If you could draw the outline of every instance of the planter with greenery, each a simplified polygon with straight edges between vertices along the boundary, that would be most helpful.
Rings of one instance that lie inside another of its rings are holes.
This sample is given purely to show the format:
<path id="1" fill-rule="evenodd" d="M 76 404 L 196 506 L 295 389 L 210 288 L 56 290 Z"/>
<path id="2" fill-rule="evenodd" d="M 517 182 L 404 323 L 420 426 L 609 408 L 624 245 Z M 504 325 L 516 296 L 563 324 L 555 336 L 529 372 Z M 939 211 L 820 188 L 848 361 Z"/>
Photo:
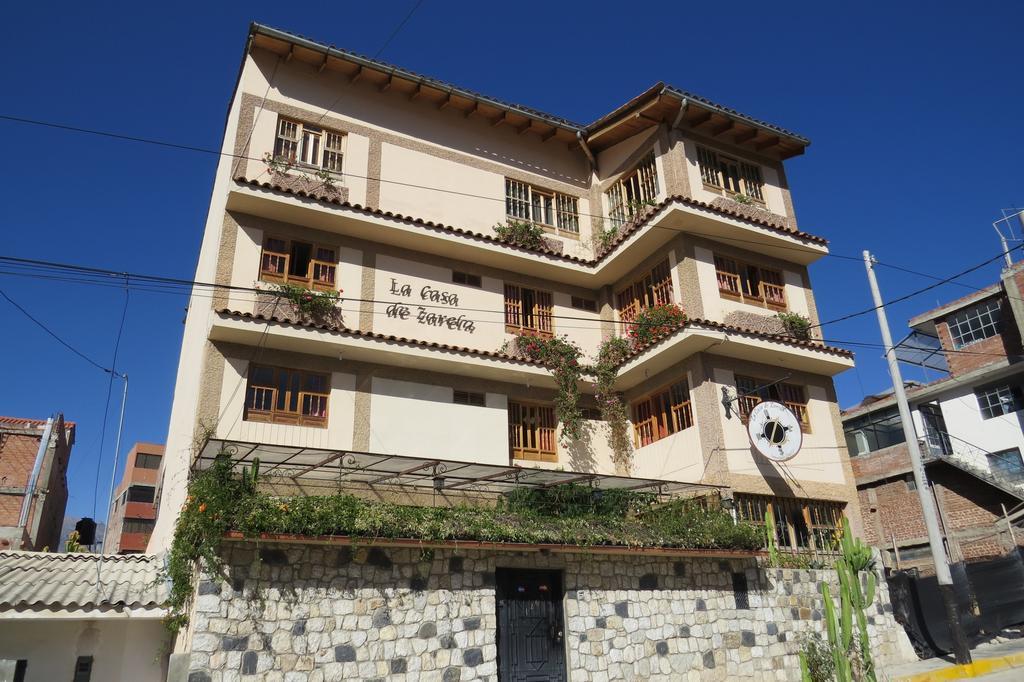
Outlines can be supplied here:
<path id="1" fill-rule="evenodd" d="M 809 319 L 799 313 L 793 312 L 779 312 L 777 316 L 789 335 L 800 340 L 810 340 L 810 336 L 811 323 Z"/>
<path id="2" fill-rule="evenodd" d="M 636 315 L 627 332 L 632 341 L 634 348 L 641 348 L 676 330 L 686 322 L 686 316 L 682 309 L 676 304 L 662 304 L 641 309 Z"/>
<path id="3" fill-rule="evenodd" d="M 337 308 L 342 290 L 332 291 L 317 291 L 298 285 L 284 283 L 271 285 L 272 289 L 281 298 L 288 301 L 303 315 L 307 316 L 316 321 L 324 322 L 337 313 Z"/>
<path id="4" fill-rule="evenodd" d="M 497 223 L 493 228 L 496 236 L 503 241 L 519 246 L 532 249 L 540 249 L 545 247 L 543 228 L 532 222 L 508 219 L 505 223 Z"/>
<path id="5" fill-rule="evenodd" d="M 580 361 L 582 352 L 578 346 L 564 337 L 543 337 L 523 332 L 504 345 L 502 351 L 541 363 L 550 369 L 557 385 L 557 392 L 555 400 L 555 413 L 562 427 L 560 439 L 563 445 L 569 446 L 575 441 L 583 437 L 583 416 L 579 405 L 580 397 L 579 384 L 583 370 Z"/>
<path id="6" fill-rule="evenodd" d="M 216 459 L 211 468 L 195 474 L 189 484 L 187 500 L 179 517 L 166 569 L 171 585 L 166 624 L 173 634 L 186 624 L 200 570 L 219 580 L 226 572 L 221 556 L 222 540 L 230 530 L 255 538 L 263 534 L 292 534 L 306 536 L 344 536 L 359 539 L 415 539 L 430 543 L 456 541 L 571 545 L 583 548 L 601 546 L 656 547 L 711 550 L 760 550 L 763 538 L 760 530 L 751 524 L 735 523 L 729 513 L 712 504 L 704 505 L 694 500 L 679 500 L 661 504 L 653 494 L 633 491 L 601 491 L 578 485 L 563 485 L 548 489 L 520 489 L 504 497 L 493 507 L 471 506 L 437 507 L 406 506 L 378 500 L 365 500 L 351 495 L 275 497 L 258 490 L 256 469 L 233 475 L 228 455 Z"/>

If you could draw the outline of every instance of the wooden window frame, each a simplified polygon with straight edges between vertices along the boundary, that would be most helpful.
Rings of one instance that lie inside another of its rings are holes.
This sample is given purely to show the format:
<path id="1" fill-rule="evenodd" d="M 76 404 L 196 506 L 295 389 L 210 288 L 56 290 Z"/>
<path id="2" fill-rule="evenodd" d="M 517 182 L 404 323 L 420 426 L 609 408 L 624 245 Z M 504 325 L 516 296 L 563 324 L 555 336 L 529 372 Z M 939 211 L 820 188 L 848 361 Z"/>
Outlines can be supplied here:
<path id="1" fill-rule="evenodd" d="M 337 274 L 339 259 L 339 248 L 300 239 L 290 239 L 273 235 L 266 235 L 263 241 L 259 265 L 261 281 L 280 284 L 298 284 L 317 291 L 337 291 Z M 290 274 L 291 258 L 293 247 L 296 243 L 310 246 L 310 257 L 305 276 Z M 284 250 L 275 250 L 270 247 L 270 242 L 283 242 Z M 329 259 L 320 257 L 327 254 L 321 252 L 329 252 L 333 254 Z M 283 269 L 279 272 L 277 267 L 268 267 L 272 264 Z"/>
<path id="2" fill-rule="evenodd" d="M 660 192 L 660 188 L 654 151 L 652 149 L 632 170 L 622 176 L 605 191 L 608 203 L 608 216 L 612 227 L 616 229 L 624 225 L 639 212 L 637 205 L 656 201 Z"/>
<path id="3" fill-rule="evenodd" d="M 621 332 L 626 334 L 637 315 L 643 309 L 659 305 L 666 305 L 674 303 L 674 291 L 669 262 L 667 258 L 655 265 L 638 280 L 616 293 L 616 300 Z"/>
<path id="4" fill-rule="evenodd" d="M 715 253 L 714 258 L 718 288 L 721 297 L 735 300 L 748 304 L 779 311 L 788 310 L 788 300 L 786 293 L 783 271 L 754 264 L 729 256 Z M 756 274 L 756 287 L 752 281 L 752 272 Z"/>
<path id="5" fill-rule="evenodd" d="M 761 206 L 765 206 L 763 173 L 760 165 L 745 161 L 735 156 L 721 153 L 697 144 L 697 160 L 704 189 L 724 196 L 733 197 L 742 194 Z M 724 170 L 724 166 L 735 166 L 735 173 L 731 174 L 738 189 L 731 189 L 723 178 L 727 175 Z"/>
<path id="6" fill-rule="evenodd" d="M 347 133 L 306 123 L 280 115 L 275 130 L 273 159 L 298 167 L 326 171 L 332 175 L 343 176 L 344 159 L 347 152 Z"/>
<path id="7" fill-rule="evenodd" d="M 782 403 L 794 413 L 801 425 L 802 433 L 807 434 L 813 433 L 809 417 L 809 400 L 807 386 L 780 382 L 776 383 L 760 378 L 736 374 L 734 378 L 734 387 L 737 393 L 736 410 L 741 422 L 746 425 L 750 413 L 755 406 L 764 400 L 761 392 L 768 391 L 767 399 Z"/>
<path id="8" fill-rule="evenodd" d="M 557 428 L 558 424 L 553 405 L 522 401 L 508 401 L 508 421 L 510 456 L 512 460 L 519 460 L 553 462 L 558 462 L 557 445 Z M 536 423 L 530 424 L 524 423 L 524 419 L 534 419 Z M 535 415 L 531 417 L 526 415 L 531 412 Z"/>
<path id="9" fill-rule="evenodd" d="M 475 288 L 482 288 L 482 278 L 480 275 L 468 273 L 467 272 L 452 270 L 452 282 L 458 284 Z"/>
<path id="10" fill-rule="evenodd" d="M 694 426 L 694 419 L 688 378 L 684 377 L 632 402 L 631 409 L 635 447 L 639 449 L 663 439 L 686 430 Z"/>
<path id="11" fill-rule="evenodd" d="M 544 337 L 550 337 L 554 335 L 553 313 L 553 297 L 551 292 L 513 284 L 506 283 L 504 289 L 505 328 L 507 333 L 534 333 Z M 524 310 L 528 304 L 530 311 Z"/>
<path id="12" fill-rule="evenodd" d="M 831 537 L 833 542 L 842 524 L 844 503 L 835 501 L 781 497 L 741 493 L 736 493 L 734 497 L 738 519 L 757 526 L 764 526 L 764 518 L 771 513 L 775 521 L 777 535 L 776 541 L 778 549 L 790 553 L 812 552 L 818 554 L 837 554 L 836 548 L 826 540 Z M 797 514 L 803 522 L 803 533 L 790 520 Z"/>
<path id="13" fill-rule="evenodd" d="M 242 418 L 246 421 L 326 428 L 328 423 L 331 388 L 331 376 L 327 373 L 306 371 L 267 365 L 254 365 L 249 366 L 244 404 L 244 414 Z M 285 408 L 278 408 L 278 395 L 281 382 L 278 378 L 280 372 L 298 376 L 298 391 L 293 389 L 294 384 L 292 380 L 286 382 L 284 402 Z M 268 370 L 273 372 L 273 378 L 269 385 L 253 385 L 253 375 L 258 370 Z M 303 390 L 307 380 L 312 378 L 320 380 L 325 388 L 324 392 Z M 298 394 L 294 401 L 298 408 L 294 411 L 286 408 L 292 401 L 292 394 Z M 256 404 L 270 405 L 269 409 L 255 407 Z M 307 405 L 312 410 L 307 414 Z"/>
<path id="14" fill-rule="evenodd" d="M 533 223 L 545 230 L 560 235 L 579 239 L 579 197 L 541 188 L 529 183 L 506 177 L 506 215 L 508 219 Z M 547 208 L 543 209 L 539 218 L 535 208 L 535 197 L 542 197 L 548 200 Z M 550 221 L 546 218 L 550 214 Z"/>

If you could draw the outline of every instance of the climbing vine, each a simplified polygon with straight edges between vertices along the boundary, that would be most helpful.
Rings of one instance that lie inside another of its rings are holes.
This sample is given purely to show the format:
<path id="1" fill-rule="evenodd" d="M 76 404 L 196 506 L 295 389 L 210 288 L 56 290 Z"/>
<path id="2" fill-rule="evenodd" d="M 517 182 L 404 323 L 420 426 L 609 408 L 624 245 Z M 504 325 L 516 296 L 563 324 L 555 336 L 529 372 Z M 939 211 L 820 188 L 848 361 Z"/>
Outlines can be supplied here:
<path id="1" fill-rule="evenodd" d="M 614 385 L 619 365 L 633 352 L 630 342 L 620 337 L 612 337 L 602 343 L 598 350 L 597 359 L 593 369 L 596 379 L 596 397 L 602 417 L 609 426 L 609 442 L 616 465 L 620 468 L 629 470 L 632 451 L 632 440 L 629 432 L 628 413 L 621 394 L 615 391 Z"/>
<path id="2" fill-rule="evenodd" d="M 557 417 L 562 425 L 561 437 L 562 444 L 567 446 L 583 437 L 583 417 L 580 405 L 580 391 L 579 384 L 583 370 L 580 361 L 582 352 L 578 346 L 564 337 L 543 337 L 535 334 L 521 333 L 505 344 L 502 351 L 542 363 L 551 370 L 557 386 L 555 409 Z"/>

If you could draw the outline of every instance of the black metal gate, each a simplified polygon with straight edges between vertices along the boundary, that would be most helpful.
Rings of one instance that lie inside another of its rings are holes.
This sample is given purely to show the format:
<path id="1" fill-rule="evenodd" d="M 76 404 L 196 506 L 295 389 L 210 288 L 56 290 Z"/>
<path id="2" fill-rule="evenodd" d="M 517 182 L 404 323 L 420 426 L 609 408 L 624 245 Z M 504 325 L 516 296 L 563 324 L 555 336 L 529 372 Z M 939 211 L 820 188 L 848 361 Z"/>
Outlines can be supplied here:
<path id="1" fill-rule="evenodd" d="M 566 682 L 562 578 L 560 572 L 516 569 L 498 569 L 496 576 L 497 598 L 497 632 L 499 681 L 504 682 Z"/>

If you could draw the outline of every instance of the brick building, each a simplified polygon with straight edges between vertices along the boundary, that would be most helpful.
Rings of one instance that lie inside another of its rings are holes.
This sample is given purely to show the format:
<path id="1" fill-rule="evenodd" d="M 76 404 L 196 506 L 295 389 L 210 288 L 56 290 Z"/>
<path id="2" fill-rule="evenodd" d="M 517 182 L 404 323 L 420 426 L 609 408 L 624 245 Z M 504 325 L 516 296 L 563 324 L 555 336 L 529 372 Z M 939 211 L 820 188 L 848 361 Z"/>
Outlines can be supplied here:
<path id="1" fill-rule="evenodd" d="M 158 471 L 164 454 L 164 446 L 150 443 L 136 443 L 128 454 L 122 479 L 112 502 L 103 547 L 104 553 L 132 554 L 144 552 L 156 519 L 155 492 Z"/>
<path id="2" fill-rule="evenodd" d="M 907 383 L 907 395 L 934 494 L 950 559 L 955 562 L 1000 556 L 1014 546 L 1004 516 L 1004 508 L 1013 521 L 1015 508 L 1024 503 L 1024 430 L 1021 422 L 1024 405 L 1024 364 L 1020 363 L 1024 309 L 1020 291 L 1024 278 L 1024 264 L 1017 263 L 1005 269 L 998 283 L 912 318 L 908 325 L 918 334 L 934 338 L 948 366 L 948 375 L 926 384 Z M 890 391 L 866 397 L 859 405 L 843 412 L 843 422 L 860 499 L 866 537 L 895 565 L 897 550 L 902 567 L 931 567 L 926 533 L 898 410 Z"/>
<path id="3" fill-rule="evenodd" d="M 64 421 L 62 413 L 46 420 L 0 417 L 0 549 L 40 550 L 45 548 L 56 549 L 60 539 L 61 527 L 68 495 L 66 473 L 75 439 L 75 423 Z"/>

